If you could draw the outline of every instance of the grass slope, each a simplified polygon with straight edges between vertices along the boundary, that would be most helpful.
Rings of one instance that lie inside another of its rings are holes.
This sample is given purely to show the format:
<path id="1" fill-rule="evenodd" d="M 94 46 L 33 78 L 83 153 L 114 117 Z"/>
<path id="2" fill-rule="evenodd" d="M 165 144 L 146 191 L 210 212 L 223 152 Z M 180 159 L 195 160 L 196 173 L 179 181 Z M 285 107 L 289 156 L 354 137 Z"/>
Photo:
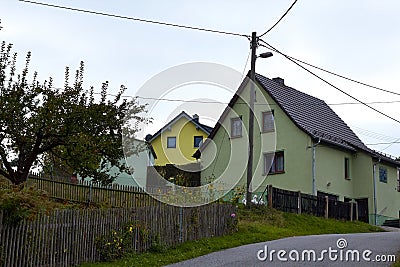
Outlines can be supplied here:
<path id="1" fill-rule="evenodd" d="M 320 234 L 372 232 L 382 231 L 381 229 L 365 223 L 359 222 L 347 222 L 321 218 L 308 215 L 300 215 L 289 213 L 285 213 L 271 209 L 265 208 L 248 210 L 240 209 L 238 212 L 239 225 L 238 223 L 238 231 L 231 235 L 204 239 L 196 241 L 192 241 L 184 243 L 174 248 L 163 249 L 153 252 L 148 252 L 140 254 L 133 254 L 114 262 L 107 263 L 84 264 L 80 267 L 121 266 L 161 266 L 189 259 L 217 251 L 242 245 L 278 239 L 286 237 L 295 236 Z"/>

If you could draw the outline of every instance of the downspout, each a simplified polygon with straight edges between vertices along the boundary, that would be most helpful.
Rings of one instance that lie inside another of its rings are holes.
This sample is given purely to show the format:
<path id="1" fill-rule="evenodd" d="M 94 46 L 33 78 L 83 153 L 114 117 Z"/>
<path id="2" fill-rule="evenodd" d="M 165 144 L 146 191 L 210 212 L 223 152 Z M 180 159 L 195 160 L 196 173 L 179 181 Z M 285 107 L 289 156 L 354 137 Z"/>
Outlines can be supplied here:
<path id="1" fill-rule="evenodd" d="M 373 194 L 374 212 L 374 225 L 377 225 L 377 205 L 376 188 L 376 177 L 377 173 L 376 168 L 377 164 L 376 161 L 373 165 Z M 378 158 L 378 163 L 380 162 L 380 158 Z"/>
<path id="2" fill-rule="evenodd" d="M 312 147 L 312 192 L 315 197 L 317 195 L 316 182 L 316 163 L 315 165 L 316 157 L 316 146 L 318 146 L 320 144 L 321 140 L 321 138 L 319 138 L 317 143 L 313 144 Z"/>

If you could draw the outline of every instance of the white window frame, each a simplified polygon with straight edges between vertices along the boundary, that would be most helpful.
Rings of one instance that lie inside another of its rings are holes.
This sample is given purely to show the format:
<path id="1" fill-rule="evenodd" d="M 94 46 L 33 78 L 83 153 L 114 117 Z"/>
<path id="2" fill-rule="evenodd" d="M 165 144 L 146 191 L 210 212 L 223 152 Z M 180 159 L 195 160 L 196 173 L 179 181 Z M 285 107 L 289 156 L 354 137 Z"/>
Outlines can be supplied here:
<path id="1" fill-rule="evenodd" d="M 278 152 L 273 153 L 275 152 L 264 153 L 264 166 L 263 173 L 264 175 L 271 174 L 278 174 L 285 173 L 285 160 L 284 151 L 276 151 Z M 282 164 L 283 167 L 282 170 L 276 170 L 277 166 L 277 158 L 280 157 L 281 157 L 283 161 Z M 273 157 L 272 165 L 270 162 L 271 160 L 272 155 Z"/>
<path id="2" fill-rule="evenodd" d="M 273 132 L 275 131 L 274 124 L 275 126 L 274 118 L 274 114 L 273 109 L 272 111 L 268 111 L 262 112 L 262 132 L 264 133 Z M 265 123 L 265 119 L 267 116 L 271 117 L 271 118 L 268 124 Z"/>
<path id="3" fill-rule="evenodd" d="M 397 168 L 397 192 L 400 192 L 400 168 Z"/>
<path id="4" fill-rule="evenodd" d="M 238 138 L 242 137 L 242 133 L 243 127 L 242 118 L 240 117 L 234 117 L 236 118 L 231 118 L 231 138 Z M 235 123 L 239 123 L 240 127 L 240 133 L 236 133 L 235 128 Z"/>
<path id="5" fill-rule="evenodd" d="M 167 148 L 176 148 L 177 143 L 177 139 L 176 136 L 169 136 L 171 137 L 167 137 Z M 174 146 L 170 146 L 169 140 L 175 140 L 175 142 Z"/>
<path id="6" fill-rule="evenodd" d="M 199 148 L 203 142 L 204 138 L 203 136 L 194 136 L 193 138 L 193 142 L 194 148 Z M 202 138 L 202 139 L 199 143 L 197 147 L 195 144 L 196 137 L 197 138 Z"/>

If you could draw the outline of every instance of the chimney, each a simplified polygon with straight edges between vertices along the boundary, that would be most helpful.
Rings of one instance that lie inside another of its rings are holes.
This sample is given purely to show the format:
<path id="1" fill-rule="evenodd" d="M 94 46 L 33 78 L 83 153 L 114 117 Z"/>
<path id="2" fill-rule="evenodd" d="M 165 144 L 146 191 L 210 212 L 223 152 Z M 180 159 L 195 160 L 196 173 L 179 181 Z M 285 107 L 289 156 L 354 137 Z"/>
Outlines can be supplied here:
<path id="1" fill-rule="evenodd" d="M 197 122 L 199 122 L 199 115 L 198 114 L 194 114 L 193 116 L 193 120 Z"/>
<path id="2" fill-rule="evenodd" d="M 283 78 L 277 77 L 275 78 L 272 79 L 272 80 L 277 83 L 283 85 L 285 85 L 284 80 Z"/>
<path id="3" fill-rule="evenodd" d="M 152 135 L 151 134 L 147 134 L 145 137 L 145 140 L 148 141 L 152 138 Z"/>

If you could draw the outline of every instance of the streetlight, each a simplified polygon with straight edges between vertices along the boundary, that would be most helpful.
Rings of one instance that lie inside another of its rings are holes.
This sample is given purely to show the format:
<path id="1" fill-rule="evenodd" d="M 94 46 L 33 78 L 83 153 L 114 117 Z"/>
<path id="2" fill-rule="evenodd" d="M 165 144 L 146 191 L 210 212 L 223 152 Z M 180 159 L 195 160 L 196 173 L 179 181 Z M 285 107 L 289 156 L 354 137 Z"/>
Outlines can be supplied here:
<path id="1" fill-rule="evenodd" d="M 249 119 L 249 133 L 248 137 L 249 145 L 249 150 L 247 169 L 247 183 L 246 200 L 246 204 L 249 208 L 251 204 L 251 197 L 250 186 L 252 178 L 253 172 L 253 147 L 254 125 L 254 112 L 255 90 L 254 86 L 255 80 L 255 65 L 257 57 L 266 58 L 273 56 L 274 55 L 270 52 L 261 53 L 258 57 L 256 54 L 257 44 L 257 37 L 256 32 L 252 32 L 251 49 L 252 54 L 251 55 L 251 64 L 250 77 L 251 81 L 250 88 L 250 96 Z"/>
<path id="2" fill-rule="evenodd" d="M 266 58 L 271 57 L 273 56 L 272 52 L 263 52 L 265 53 L 261 53 L 258 57 L 262 58 Z"/>

